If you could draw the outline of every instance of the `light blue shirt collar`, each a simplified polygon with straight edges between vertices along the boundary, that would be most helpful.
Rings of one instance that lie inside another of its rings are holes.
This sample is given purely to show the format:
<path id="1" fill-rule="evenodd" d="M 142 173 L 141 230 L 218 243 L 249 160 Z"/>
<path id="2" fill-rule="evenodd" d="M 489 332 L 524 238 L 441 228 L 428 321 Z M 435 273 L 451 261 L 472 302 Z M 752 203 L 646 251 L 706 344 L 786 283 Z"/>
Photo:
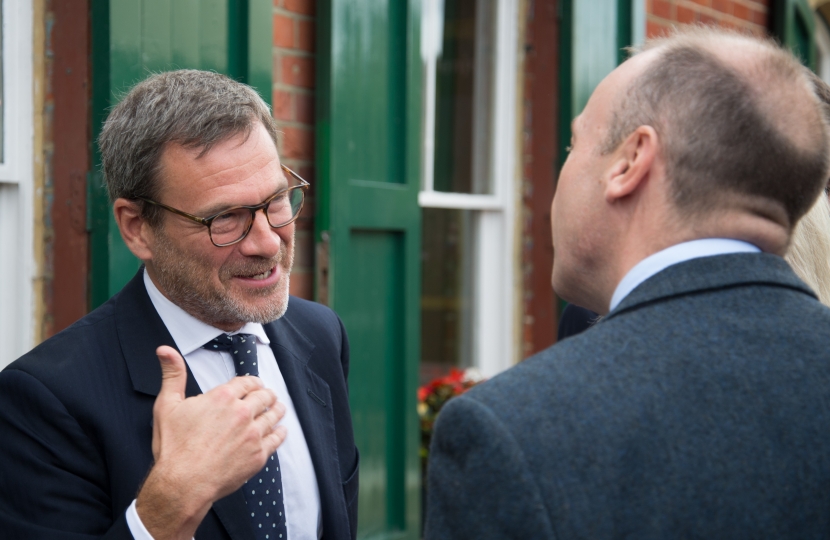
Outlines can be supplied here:
<path id="1" fill-rule="evenodd" d="M 756 253 L 761 252 L 759 248 L 749 243 L 733 239 L 713 238 L 709 239 L 701 239 L 677 244 L 651 255 L 638 263 L 625 275 L 616 288 L 610 303 L 609 311 L 614 310 L 627 295 L 639 285 L 654 275 L 670 266 L 686 261 L 697 258 L 734 253 Z"/>

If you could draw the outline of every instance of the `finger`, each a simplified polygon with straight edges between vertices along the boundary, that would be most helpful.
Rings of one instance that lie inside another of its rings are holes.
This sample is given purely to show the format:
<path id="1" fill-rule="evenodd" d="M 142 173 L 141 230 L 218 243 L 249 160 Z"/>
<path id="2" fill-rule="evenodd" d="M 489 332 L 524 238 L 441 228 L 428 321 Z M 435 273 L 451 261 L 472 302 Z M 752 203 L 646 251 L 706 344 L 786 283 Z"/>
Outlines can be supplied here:
<path id="1" fill-rule="evenodd" d="M 261 379 L 255 376 L 240 376 L 232 378 L 226 385 L 231 391 L 234 398 L 241 399 L 251 392 L 261 389 L 264 385 Z"/>
<path id="2" fill-rule="evenodd" d="M 187 379 L 187 373 L 184 360 L 179 352 L 173 348 L 168 346 L 160 346 L 155 350 L 161 366 L 162 374 L 161 389 L 157 399 L 166 402 L 172 401 L 176 402 L 185 400 L 185 390 Z"/>
<path id="3" fill-rule="evenodd" d="M 263 438 L 263 448 L 267 455 L 273 454 L 284 441 L 287 435 L 287 431 L 285 427 L 280 425 L 275 428 L 270 434 Z"/>
<path id="4" fill-rule="evenodd" d="M 252 413 L 252 418 L 254 418 L 262 413 L 266 410 L 274 405 L 277 401 L 276 395 L 270 389 L 262 388 L 246 395 L 242 400 L 250 409 Z"/>
<path id="5" fill-rule="evenodd" d="M 285 413 L 285 406 L 279 402 L 256 418 L 254 422 L 258 426 L 261 436 L 265 437 L 271 433 L 275 429 L 277 424 L 283 417 Z"/>

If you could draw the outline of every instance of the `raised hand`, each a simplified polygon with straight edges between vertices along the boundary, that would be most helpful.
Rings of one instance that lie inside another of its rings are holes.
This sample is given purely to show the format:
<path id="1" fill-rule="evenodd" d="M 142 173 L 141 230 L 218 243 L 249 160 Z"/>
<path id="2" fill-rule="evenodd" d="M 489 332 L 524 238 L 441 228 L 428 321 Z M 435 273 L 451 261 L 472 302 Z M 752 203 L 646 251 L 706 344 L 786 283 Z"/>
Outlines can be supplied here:
<path id="1" fill-rule="evenodd" d="M 156 540 L 191 538 L 213 502 L 235 491 L 248 479 L 259 471 L 286 437 L 285 427 L 276 425 L 286 410 L 271 391 L 265 388 L 258 377 L 238 377 L 199 396 L 185 398 L 186 370 L 184 360 L 174 348 L 163 346 L 156 350 L 162 369 L 162 388 L 155 402 L 152 445 L 155 462 L 137 498 L 136 509 L 145 527 Z"/>

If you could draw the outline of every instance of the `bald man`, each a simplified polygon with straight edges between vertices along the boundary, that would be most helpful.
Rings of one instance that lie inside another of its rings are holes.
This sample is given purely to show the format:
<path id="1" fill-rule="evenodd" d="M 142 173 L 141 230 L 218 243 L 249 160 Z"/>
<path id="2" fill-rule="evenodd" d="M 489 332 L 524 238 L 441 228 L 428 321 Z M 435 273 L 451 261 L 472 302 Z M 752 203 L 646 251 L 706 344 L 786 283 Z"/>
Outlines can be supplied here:
<path id="1" fill-rule="evenodd" d="M 830 313 L 782 259 L 795 224 L 821 192 L 828 174 L 828 130 L 812 85 L 795 58 L 769 42 L 697 27 L 651 43 L 609 75 L 596 89 L 582 114 L 574 120 L 572 148 L 560 176 L 551 211 L 555 257 L 552 282 L 559 296 L 605 316 L 589 331 L 558 344 L 449 403 L 439 417 L 430 455 L 426 538 L 804 538 L 830 535 L 830 361 Z"/>

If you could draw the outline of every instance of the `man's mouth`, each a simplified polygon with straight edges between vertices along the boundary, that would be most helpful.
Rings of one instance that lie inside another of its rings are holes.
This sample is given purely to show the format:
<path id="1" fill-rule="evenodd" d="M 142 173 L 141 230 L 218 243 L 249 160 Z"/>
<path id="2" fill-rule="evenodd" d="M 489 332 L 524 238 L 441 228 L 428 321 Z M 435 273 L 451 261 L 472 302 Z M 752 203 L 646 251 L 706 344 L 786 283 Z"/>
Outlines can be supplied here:
<path id="1" fill-rule="evenodd" d="M 271 268 L 261 273 L 249 276 L 244 276 L 250 279 L 257 280 L 262 280 L 266 279 L 271 276 L 275 268 Z"/>

